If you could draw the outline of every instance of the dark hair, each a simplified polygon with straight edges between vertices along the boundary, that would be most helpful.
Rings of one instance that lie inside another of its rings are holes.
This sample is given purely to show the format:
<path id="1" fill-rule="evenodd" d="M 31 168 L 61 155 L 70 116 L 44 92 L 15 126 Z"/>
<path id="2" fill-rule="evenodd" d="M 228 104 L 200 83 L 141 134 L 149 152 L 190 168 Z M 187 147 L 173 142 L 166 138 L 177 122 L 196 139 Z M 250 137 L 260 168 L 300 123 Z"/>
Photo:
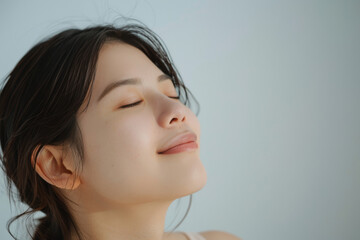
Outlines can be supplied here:
<path id="1" fill-rule="evenodd" d="M 83 157 L 83 144 L 80 130 L 77 124 L 76 115 L 84 101 L 90 101 L 98 54 L 103 44 L 109 41 L 120 41 L 131 45 L 141 50 L 161 71 L 170 76 L 180 96 L 180 100 L 186 105 L 190 107 L 190 96 L 197 104 L 196 100 L 185 86 L 166 49 L 157 35 L 146 27 L 139 24 L 131 24 L 120 27 L 116 27 L 112 25 L 103 25 L 79 29 L 68 29 L 42 41 L 29 50 L 6 78 L 0 96 L 0 133 L 1 147 L 3 152 L 1 157 L 2 167 L 6 175 L 10 197 L 15 185 L 20 201 L 28 205 L 29 209 L 8 221 L 8 232 L 16 239 L 10 230 L 11 223 L 23 216 L 39 211 L 45 214 L 40 220 L 31 239 L 69 239 L 72 230 L 81 235 L 60 191 L 42 179 L 35 171 L 35 165 L 31 165 L 31 158 L 36 160 L 39 153 L 44 145 L 59 145 L 68 144 L 79 159 L 77 166 L 81 168 L 81 161 Z"/>

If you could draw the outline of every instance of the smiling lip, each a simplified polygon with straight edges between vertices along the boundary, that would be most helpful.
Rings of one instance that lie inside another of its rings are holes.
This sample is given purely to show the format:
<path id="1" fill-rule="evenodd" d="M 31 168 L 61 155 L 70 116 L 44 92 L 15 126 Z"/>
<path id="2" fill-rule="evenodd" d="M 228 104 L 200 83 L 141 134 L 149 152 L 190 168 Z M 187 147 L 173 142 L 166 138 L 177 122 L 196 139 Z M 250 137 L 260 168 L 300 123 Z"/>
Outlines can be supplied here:
<path id="1" fill-rule="evenodd" d="M 185 134 L 181 134 L 177 136 L 170 140 L 168 144 L 157 153 L 162 154 L 172 154 L 186 151 L 196 149 L 198 148 L 198 145 L 196 141 L 197 140 L 197 136 L 195 134 L 191 133 L 187 133 Z"/>

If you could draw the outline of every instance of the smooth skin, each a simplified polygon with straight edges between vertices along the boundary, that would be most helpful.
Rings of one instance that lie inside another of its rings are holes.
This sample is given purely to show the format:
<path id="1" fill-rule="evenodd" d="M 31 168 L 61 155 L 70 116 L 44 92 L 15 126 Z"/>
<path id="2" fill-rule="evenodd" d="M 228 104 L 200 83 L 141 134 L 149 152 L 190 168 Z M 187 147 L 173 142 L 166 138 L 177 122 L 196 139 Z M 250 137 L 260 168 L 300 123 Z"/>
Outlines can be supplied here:
<path id="1" fill-rule="evenodd" d="M 205 185 L 207 177 L 205 169 L 199 158 L 199 148 L 186 150 L 175 154 L 158 154 L 159 149 L 163 148 L 170 140 L 182 133 L 194 133 L 197 137 L 196 141 L 200 147 L 200 128 L 198 119 L 192 111 L 175 98 L 177 93 L 171 80 L 138 49 L 130 45 L 116 41 L 105 43 L 100 51 L 90 101 L 86 111 L 82 112 L 86 104 L 85 102 L 78 113 L 77 118 L 84 145 L 84 159 L 79 161 L 68 146 L 45 146 L 40 153 L 36 165 L 36 171 L 44 180 L 60 189 L 69 200 L 67 203 L 85 239 L 98 240 L 126 239 L 141 240 L 186 240 L 185 236 L 179 232 L 171 233 L 163 233 L 166 213 L 171 203 L 177 199 L 199 191 Z M 215 231 L 200 233 L 208 239 L 234 240 L 239 238 L 227 233 Z M 108 86 L 127 79 L 126 84 L 119 84 L 110 90 Z M 80 172 L 76 167 L 81 162 Z"/>

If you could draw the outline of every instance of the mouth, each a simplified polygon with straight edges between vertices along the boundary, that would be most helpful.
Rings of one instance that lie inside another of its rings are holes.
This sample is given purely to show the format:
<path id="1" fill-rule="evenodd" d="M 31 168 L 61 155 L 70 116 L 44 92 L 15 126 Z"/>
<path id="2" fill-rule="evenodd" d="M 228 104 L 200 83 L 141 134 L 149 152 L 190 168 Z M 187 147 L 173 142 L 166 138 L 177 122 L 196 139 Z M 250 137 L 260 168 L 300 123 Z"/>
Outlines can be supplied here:
<path id="1" fill-rule="evenodd" d="M 198 144 L 196 142 L 192 141 L 193 142 L 189 142 L 181 144 L 180 144 L 169 149 L 165 151 L 161 152 L 158 153 L 160 154 L 171 154 L 183 152 L 191 150 L 196 149 L 198 148 Z"/>
<path id="2" fill-rule="evenodd" d="M 192 151 L 196 149 L 198 149 L 198 145 L 196 141 L 197 137 L 194 133 L 188 132 L 187 133 L 178 135 L 171 139 L 170 140 L 159 152 L 158 150 L 158 154 L 173 154 L 183 152 Z"/>

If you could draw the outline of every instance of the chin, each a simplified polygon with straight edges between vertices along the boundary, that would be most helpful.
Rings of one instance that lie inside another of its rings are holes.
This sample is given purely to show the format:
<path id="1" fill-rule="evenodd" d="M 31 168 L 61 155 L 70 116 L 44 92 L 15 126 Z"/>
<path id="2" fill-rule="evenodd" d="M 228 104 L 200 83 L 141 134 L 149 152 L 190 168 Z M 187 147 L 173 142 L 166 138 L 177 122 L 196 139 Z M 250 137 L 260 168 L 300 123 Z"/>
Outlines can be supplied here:
<path id="1" fill-rule="evenodd" d="M 170 199 L 174 200 L 197 192 L 203 188 L 206 184 L 207 180 L 207 174 L 205 168 L 200 159 L 199 156 L 194 157 L 186 158 L 180 155 L 176 156 L 175 155 L 171 158 L 167 159 L 163 162 L 164 166 L 163 172 L 166 172 L 161 179 L 161 187 L 160 194 L 163 198 Z"/>
<path id="2" fill-rule="evenodd" d="M 181 194 L 182 195 L 178 197 L 183 197 L 188 195 L 193 194 L 199 191 L 206 185 L 207 179 L 207 174 L 204 167 L 202 165 L 202 168 L 201 168 L 196 171 L 195 171 L 187 178 L 182 187 L 182 191 L 178 191 L 183 193 Z"/>

